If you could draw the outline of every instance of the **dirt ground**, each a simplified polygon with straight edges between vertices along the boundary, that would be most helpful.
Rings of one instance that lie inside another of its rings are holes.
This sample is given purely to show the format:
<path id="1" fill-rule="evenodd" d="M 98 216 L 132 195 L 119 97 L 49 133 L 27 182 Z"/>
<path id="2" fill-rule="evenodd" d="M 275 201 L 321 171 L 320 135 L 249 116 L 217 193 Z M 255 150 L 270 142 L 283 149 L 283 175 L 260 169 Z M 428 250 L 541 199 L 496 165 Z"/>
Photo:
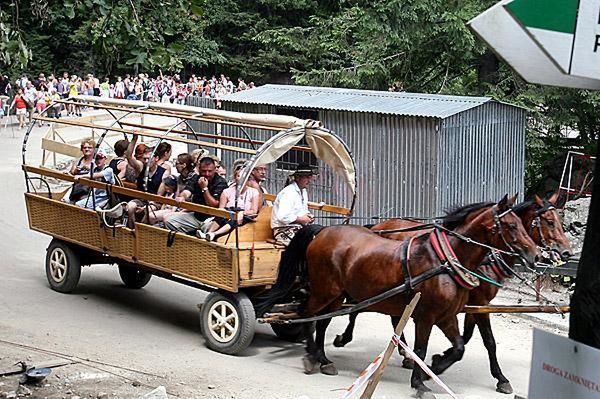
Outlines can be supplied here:
<path id="1" fill-rule="evenodd" d="M 345 317 L 333 321 L 328 331 L 326 351 L 341 372 L 337 377 L 303 374 L 301 359 L 305 351 L 301 345 L 283 342 L 276 338 L 268 326 L 258 325 L 254 343 L 240 356 L 228 356 L 208 350 L 200 333 L 197 305 L 203 301 L 206 293 L 156 277 L 142 290 L 128 290 L 122 286 L 116 268 L 102 265 L 84 268 L 79 286 L 69 296 L 49 290 L 44 272 L 45 249 L 50 241 L 49 237 L 30 231 L 23 199 L 24 181 L 20 168 L 22 131 L 14 130 L 15 138 L 10 130 L 0 130 L 0 185 L 4 206 L 0 207 L 0 248 L 3 258 L 0 269 L 0 371 L 11 369 L 18 360 L 33 365 L 70 359 L 78 363 L 53 368 L 50 376 L 39 385 L 29 386 L 29 398 L 139 398 L 159 386 L 165 386 L 169 398 L 224 398 L 298 399 L 341 398 L 344 391 L 375 356 L 385 348 L 392 332 L 388 317 L 375 314 L 360 315 L 354 341 L 345 348 L 334 348 L 331 344 L 335 335 L 343 330 L 347 322 Z M 538 327 L 564 335 L 569 320 L 558 315 L 539 318 L 500 315 L 492 318 L 500 363 L 518 395 L 527 396 L 533 327 Z M 477 332 L 462 359 L 441 377 L 462 398 L 514 398 L 495 392 L 495 380 L 490 376 L 487 355 Z M 400 356 L 394 355 L 374 398 L 384 399 L 415 396 L 408 383 L 411 372 L 401 368 Z M 533 298 L 517 285 L 498 297 L 498 303 L 533 302 Z M 0 399 L 17 392 L 19 376 L 0 377 Z M 427 358 L 448 348 L 448 342 L 438 330 L 433 332 Z M 39 142 L 42 129 L 36 128 L 32 137 L 30 160 L 40 159 Z M 409 324 L 406 332 L 410 343 L 413 338 L 413 325 Z M 440 399 L 444 396 L 439 388 L 428 382 Z M 560 300 L 569 298 L 566 293 L 554 293 Z"/>

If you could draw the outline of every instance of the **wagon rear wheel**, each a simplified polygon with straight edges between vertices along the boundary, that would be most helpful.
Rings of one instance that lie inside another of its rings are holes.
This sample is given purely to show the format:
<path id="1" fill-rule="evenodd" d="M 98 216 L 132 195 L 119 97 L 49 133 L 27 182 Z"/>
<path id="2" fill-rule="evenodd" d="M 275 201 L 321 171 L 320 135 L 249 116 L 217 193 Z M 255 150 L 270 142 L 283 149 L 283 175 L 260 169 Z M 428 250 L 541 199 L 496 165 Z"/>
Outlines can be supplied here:
<path id="1" fill-rule="evenodd" d="M 201 327 L 208 347 L 213 350 L 227 354 L 236 354 L 242 351 L 248 347 L 254 338 L 256 319 L 254 309 L 252 304 L 248 297 L 243 293 L 230 294 L 226 293 L 212 292 L 206 299 L 201 310 Z"/>
<path id="2" fill-rule="evenodd" d="M 51 289 L 63 293 L 70 293 L 77 285 L 80 278 L 81 270 L 81 264 L 79 256 L 76 250 L 64 242 L 54 238 L 47 249 L 46 258 L 46 275 Z"/>
<path id="3" fill-rule="evenodd" d="M 119 274 L 125 286 L 132 289 L 138 289 L 142 288 L 147 285 L 151 278 L 152 274 L 144 270 L 132 265 L 126 264 L 119 264 Z"/>

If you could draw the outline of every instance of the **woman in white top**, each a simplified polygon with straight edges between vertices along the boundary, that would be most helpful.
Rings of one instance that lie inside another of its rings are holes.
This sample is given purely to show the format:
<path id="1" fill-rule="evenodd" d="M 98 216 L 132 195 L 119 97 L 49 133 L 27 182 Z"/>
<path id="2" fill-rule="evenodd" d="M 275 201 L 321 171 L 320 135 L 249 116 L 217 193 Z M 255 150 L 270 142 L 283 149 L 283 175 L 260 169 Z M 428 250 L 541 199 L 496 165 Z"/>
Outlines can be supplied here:
<path id="1" fill-rule="evenodd" d="M 234 179 L 235 183 L 223 191 L 220 197 L 219 204 L 219 208 L 235 212 L 238 212 L 238 218 L 235 220 L 220 218 L 215 219 L 210 225 L 207 234 L 198 229 L 197 236 L 200 237 L 212 242 L 215 238 L 228 233 L 236 226 L 240 226 L 252 220 L 257 215 L 261 196 L 258 190 L 245 184 L 240 193 L 238 200 L 236 205 L 236 193 L 243 165 L 238 165 L 234 171 Z"/>

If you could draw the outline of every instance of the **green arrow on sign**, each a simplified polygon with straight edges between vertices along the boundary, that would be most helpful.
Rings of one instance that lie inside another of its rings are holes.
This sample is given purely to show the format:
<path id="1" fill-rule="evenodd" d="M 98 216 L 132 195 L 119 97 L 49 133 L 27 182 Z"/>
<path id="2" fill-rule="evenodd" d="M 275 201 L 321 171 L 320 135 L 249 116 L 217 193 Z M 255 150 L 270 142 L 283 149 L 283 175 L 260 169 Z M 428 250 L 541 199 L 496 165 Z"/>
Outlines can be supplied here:
<path id="1" fill-rule="evenodd" d="M 576 28 L 579 0 L 515 0 L 504 6 L 512 15 L 540 45 L 565 73 L 569 71 L 570 67 L 574 36 Z"/>

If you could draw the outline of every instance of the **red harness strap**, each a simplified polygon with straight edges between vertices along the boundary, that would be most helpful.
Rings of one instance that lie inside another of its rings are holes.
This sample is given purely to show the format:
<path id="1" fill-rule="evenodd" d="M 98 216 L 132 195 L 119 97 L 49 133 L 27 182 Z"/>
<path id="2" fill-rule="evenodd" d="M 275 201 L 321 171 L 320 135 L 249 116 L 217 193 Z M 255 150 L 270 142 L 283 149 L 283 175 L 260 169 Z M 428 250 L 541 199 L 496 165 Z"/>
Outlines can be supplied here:
<path id="1" fill-rule="evenodd" d="M 458 273 L 454 270 L 453 263 L 446 255 L 442 249 L 438 236 L 433 230 L 430 234 L 430 239 L 432 246 L 438 257 L 442 263 L 448 263 L 450 271 L 449 275 L 450 274 L 453 279 L 459 286 L 469 290 L 475 288 L 478 284 L 474 285 L 473 283 L 467 281 Z M 449 251 L 451 256 L 458 262 L 458 259 L 449 242 L 446 234 L 442 230 L 441 234 L 442 238 L 445 242 L 445 246 Z"/>

